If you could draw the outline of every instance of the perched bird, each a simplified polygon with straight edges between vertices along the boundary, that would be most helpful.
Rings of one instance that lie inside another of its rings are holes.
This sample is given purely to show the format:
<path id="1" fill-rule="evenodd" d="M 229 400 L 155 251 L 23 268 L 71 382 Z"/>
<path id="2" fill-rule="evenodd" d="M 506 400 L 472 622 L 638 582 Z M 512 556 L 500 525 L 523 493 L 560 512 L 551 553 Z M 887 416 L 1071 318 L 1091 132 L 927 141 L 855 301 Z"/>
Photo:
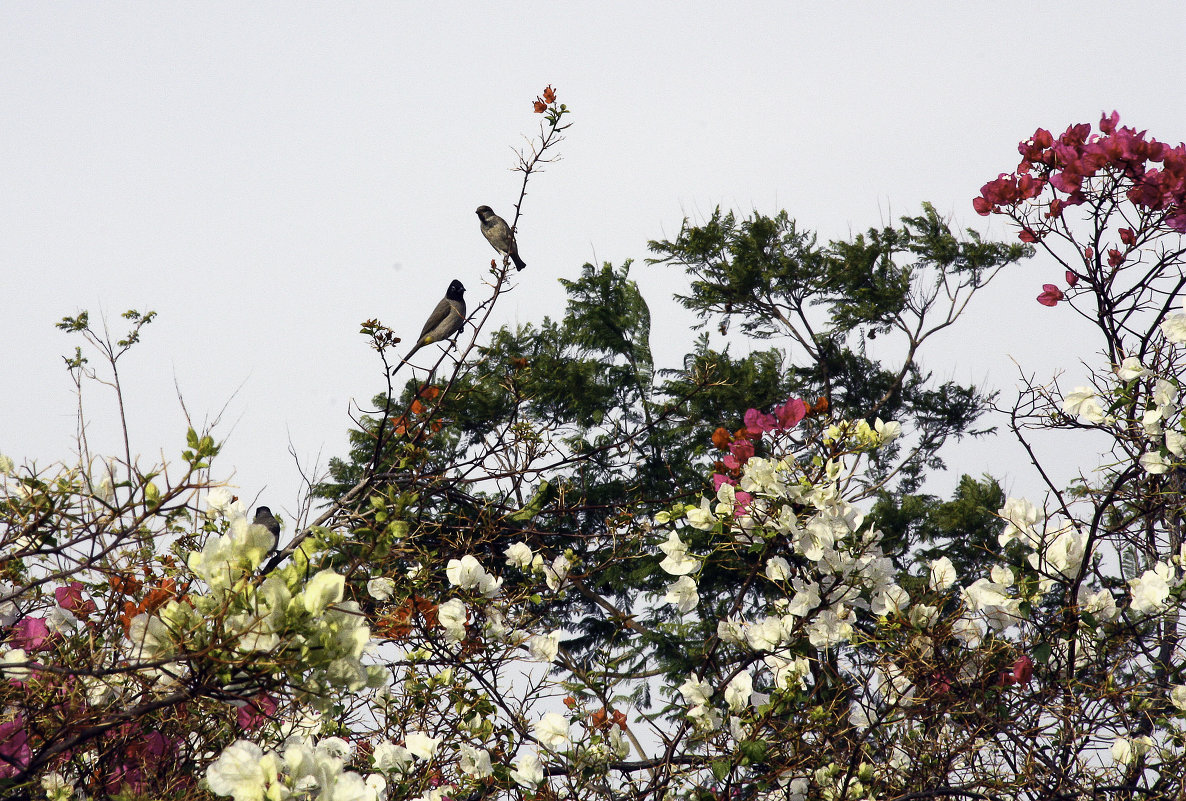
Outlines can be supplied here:
<path id="1" fill-rule="evenodd" d="M 515 265 L 517 270 L 522 270 L 526 265 L 519 255 L 516 241 L 512 232 L 505 220 L 495 214 L 489 206 L 482 205 L 477 208 L 476 212 L 480 219 L 480 225 L 483 234 L 496 251 L 505 256 L 509 256 Z"/>
<path id="2" fill-rule="evenodd" d="M 275 536 L 278 540 L 281 528 L 280 523 L 272 514 L 269 507 L 265 506 L 259 506 L 256 511 L 252 524 L 262 525 Z"/>
<path id="3" fill-rule="evenodd" d="M 412 349 L 391 372 L 395 373 L 422 347 L 431 343 L 449 339 L 463 329 L 466 316 L 466 308 L 463 296 L 465 289 L 459 280 L 453 280 L 449 285 L 444 298 L 438 303 L 426 322 L 417 343 Z"/>
<path id="4" fill-rule="evenodd" d="M 259 506 L 256 511 L 255 516 L 252 522 L 256 525 L 262 525 L 273 535 L 274 540 L 266 555 L 264 557 L 265 563 L 271 555 L 276 553 L 279 546 L 279 537 L 281 529 L 280 522 L 273 515 L 268 506 Z"/>

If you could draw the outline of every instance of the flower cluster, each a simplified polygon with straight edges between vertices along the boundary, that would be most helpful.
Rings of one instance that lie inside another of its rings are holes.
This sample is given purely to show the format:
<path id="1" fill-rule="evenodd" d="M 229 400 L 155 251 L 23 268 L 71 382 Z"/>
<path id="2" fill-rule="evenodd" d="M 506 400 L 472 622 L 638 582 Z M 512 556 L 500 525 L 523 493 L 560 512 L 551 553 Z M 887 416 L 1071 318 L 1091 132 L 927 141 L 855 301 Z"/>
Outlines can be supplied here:
<path id="1" fill-rule="evenodd" d="M 1186 145 L 1170 146 L 1146 136 L 1146 132 L 1119 125 L 1119 115 L 1114 110 L 1111 115 L 1101 115 L 1098 134 L 1093 134 L 1089 124 L 1071 125 L 1057 139 L 1046 129 L 1038 129 L 1032 137 L 1017 146 L 1023 158 L 1015 173 L 1002 175 L 984 185 L 972 204 L 980 215 L 1007 212 L 1025 202 L 1037 198 L 1048 186 L 1054 193 L 1046 205 L 1046 217 L 1058 218 L 1066 207 L 1086 203 L 1085 183 L 1102 174 L 1124 183 L 1128 200 L 1140 209 L 1152 212 L 1164 212 L 1164 225 L 1173 232 L 1186 233 Z M 1041 231 L 1023 227 L 1020 236 L 1023 241 L 1035 241 L 1041 237 Z M 1127 248 L 1136 245 L 1132 232 L 1120 238 Z M 1123 258 L 1119 248 L 1114 258 Z"/>
<path id="2" fill-rule="evenodd" d="M 209 767 L 206 778 L 210 790 L 219 795 L 230 796 L 236 801 L 258 801 L 299 797 L 309 797 L 325 801 L 380 801 L 385 795 L 387 784 L 381 772 L 365 776 L 347 768 L 354 755 L 354 748 L 343 739 L 335 737 L 324 738 L 318 741 L 296 735 L 287 740 L 280 751 L 266 751 L 246 740 L 240 740 L 227 747 Z M 375 748 L 375 767 L 381 771 L 380 761 L 390 770 L 396 761 Z"/>
<path id="3" fill-rule="evenodd" d="M 381 671 L 363 666 L 361 658 L 371 632 L 356 602 L 344 600 L 345 577 L 330 569 L 311 572 L 310 558 L 323 546 L 316 539 L 308 540 L 289 564 L 260 581 L 256 572 L 276 540 L 263 525 L 250 523 L 235 509 L 214 508 L 211 514 L 228 514 L 225 533 L 208 537 L 201 551 L 190 552 L 187 564 L 206 589 L 195 586 L 184 597 L 173 598 L 154 611 L 141 612 L 130 621 L 127 635 L 137 658 L 154 662 L 177 659 L 182 667 L 160 672 L 161 681 L 180 679 L 188 653 L 209 653 L 226 666 L 238 665 L 234 681 L 239 686 L 253 673 L 259 681 L 269 674 L 281 675 L 298 686 L 312 700 L 332 686 L 354 691 L 382 680 Z"/>

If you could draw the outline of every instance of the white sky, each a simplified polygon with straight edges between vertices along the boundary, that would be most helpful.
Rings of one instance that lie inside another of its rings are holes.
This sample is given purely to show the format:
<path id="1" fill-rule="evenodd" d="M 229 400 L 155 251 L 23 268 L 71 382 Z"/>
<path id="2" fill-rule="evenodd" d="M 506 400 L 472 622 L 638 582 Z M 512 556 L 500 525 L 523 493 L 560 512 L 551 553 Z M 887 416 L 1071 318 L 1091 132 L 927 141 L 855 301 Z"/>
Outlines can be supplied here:
<path id="1" fill-rule="evenodd" d="M 474 207 L 484 203 L 508 217 L 519 187 L 511 148 L 538 129 L 529 102 L 550 82 L 573 111 L 563 160 L 533 180 L 520 227 L 520 250 L 529 265 L 495 322 L 529 322 L 564 311 L 559 277 L 575 277 L 582 263 L 634 259 L 655 318 L 657 355 L 668 365 L 688 350 L 687 317 L 668 300 L 675 273 L 643 265 L 648 240 L 677 234 L 682 217 L 702 218 L 715 206 L 772 213 L 782 207 L 826 240 L 894 220 L 929 200 L 958 224 L 1005 236 L 1003 225 L 975 216 L 970 201 L 985 181 L 1017 165 L 1016 143 L 1040 125 L 1057 131 L 1117 108 L 1122 120 L 1173 144 L 1185 139 L 1186 13 L 1179 2 L 1121 4 L 1081 1 L 1061 3 L 557 3 L 485 4 L 383 3 L 3 3 L 0 10 L 0 329 L 6 359 L 0 401 L 0 453 L 44 463 L 71 458 L 75 403 L 61 358 L 76 344 L 52 324 L 84 308 L 112 319 L 127 308 L 154 309 L 161 315 L 123 365 L 134 449 L 148 459 L 179 459 L 185 427 L 173 382 L 198 420 L 226 408 L 220 433 L 230 436 L 219 463 L 249 502 L 257 496 L 287 519 L 300 482 L 288 445 L 307 463 L 345 453 L 348 403 L 368 400 L 383 384 L 378 362 L 358 332 L 360 321 L 377 316 L 410 342 L 451 278 L 462 279 L 475 306 L 492 252 L 479 233 Z M 1065 314 L 1036 305 L 1041 282 L 1061 282 L 1061 271 L 1037 259 L 1016 270 L 976 302 L 971 319 L 926 360 L 940 377 L 989 382 L 1011 397 L 1017 376 L 1010 355 L 1041 377 L 1092 356 Z M 1020 449 L 1001 443 L 962 450 L 952 467 L 974 474 L 989 470 L 1026 485 Z M 93 448 L 116 454 L 111 399 L 90 391 Z"/>

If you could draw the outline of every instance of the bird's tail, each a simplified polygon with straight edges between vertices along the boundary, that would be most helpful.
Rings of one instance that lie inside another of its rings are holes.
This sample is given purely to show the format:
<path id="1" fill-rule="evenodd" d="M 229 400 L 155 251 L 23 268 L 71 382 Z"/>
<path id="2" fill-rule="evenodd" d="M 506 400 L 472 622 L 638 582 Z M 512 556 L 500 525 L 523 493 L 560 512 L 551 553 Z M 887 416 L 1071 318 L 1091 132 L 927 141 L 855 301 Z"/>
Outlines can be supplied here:
<path id="1" fill-rule="evenodd" d="M 416 348 L 415 346 L 395 367 L 390 370 L 389 375 L 394 376 L 398 370 L 404 366 L 408 361 L 419 349 L 419 344 Z"/>
<path id="2" fill-rule="evenodd" d="M 511 258 L 514 263 L 517 270 L 522 270 L 526 265 L 524 261 L 520 257 L 517 253 L 511 253 Z"/>

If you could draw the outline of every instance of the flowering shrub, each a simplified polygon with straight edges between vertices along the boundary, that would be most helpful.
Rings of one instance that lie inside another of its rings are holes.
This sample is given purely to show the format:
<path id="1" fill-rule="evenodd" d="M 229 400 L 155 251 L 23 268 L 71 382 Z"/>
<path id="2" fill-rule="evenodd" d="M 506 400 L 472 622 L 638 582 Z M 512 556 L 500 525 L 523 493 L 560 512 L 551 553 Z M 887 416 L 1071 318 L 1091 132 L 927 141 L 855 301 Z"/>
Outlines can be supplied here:
<path id="1" fill-rule="evenodd" d="M 970 291 L 1020 254 L 973 242 L 960 251 L 932 213 L 876 235 L 876 258 L 853 242 L 818 254 L 786 220 L 753 220 L 728 263 L 694 231 L 681 244 L 710 254 L 694 291 L 701 309 L 786 309 L 751 291 L 753 243 L 782 235 L 794 256 L 777 268 L 830 270 L 826 292 L 859 265 L 880 291 L 844 300 L 834 329 L 797 338 L 819 358 L 821 393 L 790 393 L 755 368 L 743 390 L 766 385 L 766 402 L 724 392 L 705 345 L 659 405 L 648 351 L 623 331 L 648 331 L 649 311 L 624 272 L 590 270 L 572 286 L 575 307 L 606 324 L 565 329 L 578 349 L 616 354 L 590 366 L 556 355 L 554 376 L 530 383 L 549 357 L 543 341 L 496 337 L 507 359 L 459 360 L 450 378 L 413 384 L 402 411 L 391 394 L 357 437 L 361 457 L 323 512 L 275 538 L 211 472 L 220 447 L 209 432 L 189 431 L 178 466 L 142 466 L 125 442 L 125 455 L 41 471 L 0 456 L 0 791 L 12 798 L 325 799 L 635 798 L 845 800 L 960 796 L 1024 798 L 1181 797 L 1186 766 L 1186 676 L 1179 610 L 1186 587 L 1186 540 L 1182 535 L 1186 426 L 1181 396 L 1186 309 L 1181 310 L 1182 152 L 1120 125 L 1115 115 L 1055 137 L 1041 130 L 1021 145 L 1022 167 L 985 185 L 975 209 L 1004 215 L 1063 268 L 1066 286 L 1046 285 L 1039 301 L 1061 313 L 1079 312 L 1096 327 L 1103 361 L 1069 392 L 1057 383 L 1028 385 L 1009 415 L 1010 430 L 1039 469 L 1043 455 L 1030 432 L 1092 434 L 1107 456 L 1066 488 L 1043 471 L 1040 492 L 992 503 L 992 539 L 977 549 L 962 528 L 924 554 L 921 535 L 902 533 L 887 501 L 917 503 L 911 492 L 886 495 L 895 476 L 910 490 L 957 422 L 934 422 L 944 401 L 968 422 L 980 402 L 949 384 L 931 392 L 913 360 L 886 374 L 835 346 L 845 325 L 905 333 L 910 351 L 956 319 Z M 153 315 L 130 313 L 133 330 L 118 346 L 92 333 L 85 313 L 62 323 L 99 349 L 111 371 Z M 526 175 L 540 161 L 566 113 L 550 86 L 536 102 L 546 143 L 522 163 Z M 944 254 L 913 270 L 886 265 L 896 240 Z M 662 457 L 681 427 L 689 431 L 686 465 Z M 506 420 L 493 430 L 464 415 L 485 402 Z M 381 354 L 395 338 L 374 320 L 364 328 Z M 594 382 L 595 374 L 613 375 L 633 406 Z M 940 275 L 920 296 L 907 291 L 926 268 Z M 925 328 L 944 287 L 953 307 Z M 693 402 L 713 411 L 667 426 Z M 583 413 L 579 395 L 596 395 L 602 414 Z M 855 407 L 861 381 L 873 386 L 864 409 Z M 857 365 L 840 392 L 839 364 Z M 507 277 L 493 265 L 495 300 Z M 658 499 L 639 486 L 675 488 Z M 644 471 L 676 480 L 643 484 Z M 83 381 L 81 350 L 69 364 Z"/>

